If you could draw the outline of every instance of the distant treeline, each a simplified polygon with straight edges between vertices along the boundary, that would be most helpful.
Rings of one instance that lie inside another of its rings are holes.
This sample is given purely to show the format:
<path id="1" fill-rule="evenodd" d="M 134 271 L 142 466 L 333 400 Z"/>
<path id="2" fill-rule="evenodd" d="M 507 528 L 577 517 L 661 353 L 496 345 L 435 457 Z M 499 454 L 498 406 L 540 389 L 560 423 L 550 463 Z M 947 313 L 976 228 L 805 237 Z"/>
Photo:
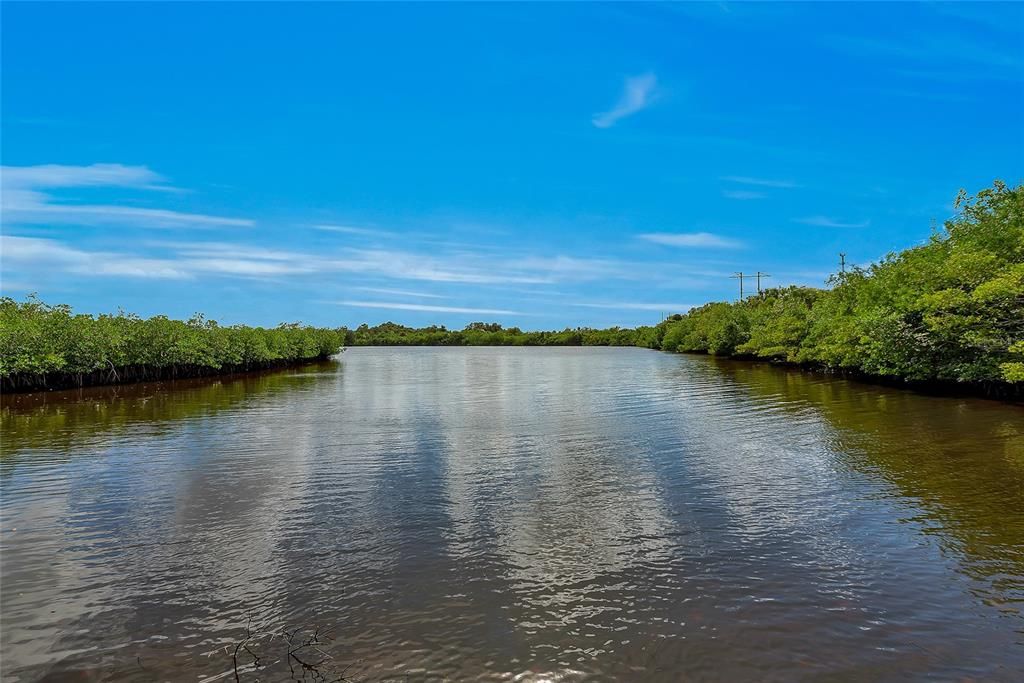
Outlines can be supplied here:
<path id="1" fill-rule="evenodd" d="M 269 329 L 243 326 L 221 326 L 198 315 L 187 321 L 172 320 L 162 316 L 145 319 L 125 313 L 96 316 L 76 314 L 66 305 L 48 305 L 31 296 L 22 303 L 3 296 L 0 300 L 0 384 L 4 391 L 29 391 L 117 383 L 181 378 L 265 369 L 325 358 L 341 350 L 344 340 L 344 331 L 288 324 Z"/>
<path id="2" fill-rule="evenodd" d="M 443 326 L 412 328 L 391 322 L 387 322 L 373 327 L 364 324 L 354 330 L 345 330 L 345 341 L 348 346 L 614 346 L 630 346 L 639 345 L 657 349 L 654 327 L 632 329 L 615 327 L 607 329 L 579 328 L 568 328 L 561 331 L 539 331 L 525 332 L 516 327 L 505 328 L 497 323 L 474 322 L 460 330 L 451 330 Z M 651 344 L 639 343 L 640 336 L 645 333 Z"/>
<path id="3" fill-rule="evenodd" d="M 392 323 L 346 331 L 347 345 L 633 345 L 673 352 L 694 352 L 802 364 L 829 370 L 923 382 L 967 384 L 1019 395 L 1024 384 L 1024 186 L 1011 187 L 998 183 L 970 198 L 962 192 L 956 199 L 957 216 L 923 244 L 889 256 L 866 268 L 855 267 L 832 277 L 830 290 L 805 287 L 774 288 L 736 303 L 715 302 L 669 318 L 656 326 L 631 329 L 568 329 L 558 332 L 527 332 L 494 324 L 474 323 L 459 331 L 436 327 L 413 329 Z"/>

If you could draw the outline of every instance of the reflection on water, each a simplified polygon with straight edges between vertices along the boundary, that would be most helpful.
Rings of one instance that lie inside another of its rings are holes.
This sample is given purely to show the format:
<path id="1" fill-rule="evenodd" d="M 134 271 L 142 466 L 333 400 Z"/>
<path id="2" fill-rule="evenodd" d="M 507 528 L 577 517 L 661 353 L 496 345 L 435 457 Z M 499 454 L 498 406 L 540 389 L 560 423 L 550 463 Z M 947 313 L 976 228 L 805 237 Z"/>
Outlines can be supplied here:
<path id="1" fill-rule="evenodd" d="M 347 350 L 341 362 L 295 371 L 214 381 L 12 398 L 3 408 L 3 456 L 0 460 L 3 677 L 13 681 L 76 674 L 83 680 L 234 680 L 230 651 L 252 630 L 323 629 L 320 647 L 355 678 L 570 680 L 587 679 L 864 679 L 922 677 L 1016 680 L 1024 670 L 1024 409 L 995 402 L 928 397 L 761 365 L 628 349 L 356 349 Z M 263 639 L 260 681 L 291 676 L 281 640 Z"/>

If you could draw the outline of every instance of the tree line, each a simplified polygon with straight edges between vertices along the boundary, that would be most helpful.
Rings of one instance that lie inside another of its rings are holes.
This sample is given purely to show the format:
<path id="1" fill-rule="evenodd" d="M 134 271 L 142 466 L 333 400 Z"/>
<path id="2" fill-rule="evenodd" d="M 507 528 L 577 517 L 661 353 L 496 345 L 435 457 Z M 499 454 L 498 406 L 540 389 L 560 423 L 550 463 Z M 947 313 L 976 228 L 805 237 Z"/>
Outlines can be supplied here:
<path id="1" fill-rule="evenodd" d="M 559 331 L 523 331 L 517 327 L 504 327 L 497 323 L 474 322 L 459 331 L 440 326 L 413 328 L 390 322 L 386 322 L 372 327 L 364 324 L 353 330 L 345 329 L 345 340 L 347 346 L 631 346 L 636 345 L 639 331 L 644 329 L 653 331 L 653 328 L 620 328 L 596 329 L 587 327 L 569 328 Z"/>
<path id="2" fill-rule="evenodd" d="M 146 319 L 127 313 L 94 316 L 74 313 L 68 305 L 49 305 L 30 295 L 23 303 L 8 297 L 0 298 L 0 383 L 4 391 L 26 391 L 128 382 L 171 379 L 264 369 L 327 358 L 341 350 L 345 339 L 343 330 L 318 328 L 293 323 L 271 328 L 220 325 L 199 315 L 185 321 L 173 320 L 161 315 Z"/>

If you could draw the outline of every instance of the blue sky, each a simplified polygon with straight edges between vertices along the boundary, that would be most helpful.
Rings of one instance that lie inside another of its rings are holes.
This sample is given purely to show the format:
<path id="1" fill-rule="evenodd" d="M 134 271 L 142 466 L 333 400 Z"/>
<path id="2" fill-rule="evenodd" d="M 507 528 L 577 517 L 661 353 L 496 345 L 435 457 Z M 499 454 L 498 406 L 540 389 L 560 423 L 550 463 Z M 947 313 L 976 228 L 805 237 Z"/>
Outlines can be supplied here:
<path id="1" fill-rule="evenodd" d="M 1024 179 L 1024 5 L 1002 4 L 345 4 L 4 4 L 2 30 L 2 293 L 19 298 L 32 291 L 85 312 L 129 311 L 180 317 L 199 311 L 227 323 L 273 324 L 295 320 L 334 326 L 393 320 L 414 325 L 492 320 L 529 329 L 643 324 L 695 304 L 736 297 L 735 271 L 771 273 L 770 284 L 823 284 L 842 251 L 862 265 L 928 238 L 930 220 L 949 217 L 956 191 Z"/>

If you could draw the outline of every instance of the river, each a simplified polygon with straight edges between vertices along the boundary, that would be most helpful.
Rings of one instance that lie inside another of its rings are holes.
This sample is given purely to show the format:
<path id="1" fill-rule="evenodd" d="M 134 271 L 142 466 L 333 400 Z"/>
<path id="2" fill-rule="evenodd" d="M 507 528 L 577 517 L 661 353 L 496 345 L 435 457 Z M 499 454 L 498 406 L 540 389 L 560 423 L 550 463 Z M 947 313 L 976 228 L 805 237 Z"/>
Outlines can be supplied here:
<path id="1" fill-rule="evenodd" d="M 334 362 L 264 375 L 4 397 L 0 491 L 3 680 L 289 680 L 522 680 L 1022 680 L 1024 664 L 1024 408 L 995 401 L 934 397 L 760 364 L 625 348 L 352 348 Z"/>

